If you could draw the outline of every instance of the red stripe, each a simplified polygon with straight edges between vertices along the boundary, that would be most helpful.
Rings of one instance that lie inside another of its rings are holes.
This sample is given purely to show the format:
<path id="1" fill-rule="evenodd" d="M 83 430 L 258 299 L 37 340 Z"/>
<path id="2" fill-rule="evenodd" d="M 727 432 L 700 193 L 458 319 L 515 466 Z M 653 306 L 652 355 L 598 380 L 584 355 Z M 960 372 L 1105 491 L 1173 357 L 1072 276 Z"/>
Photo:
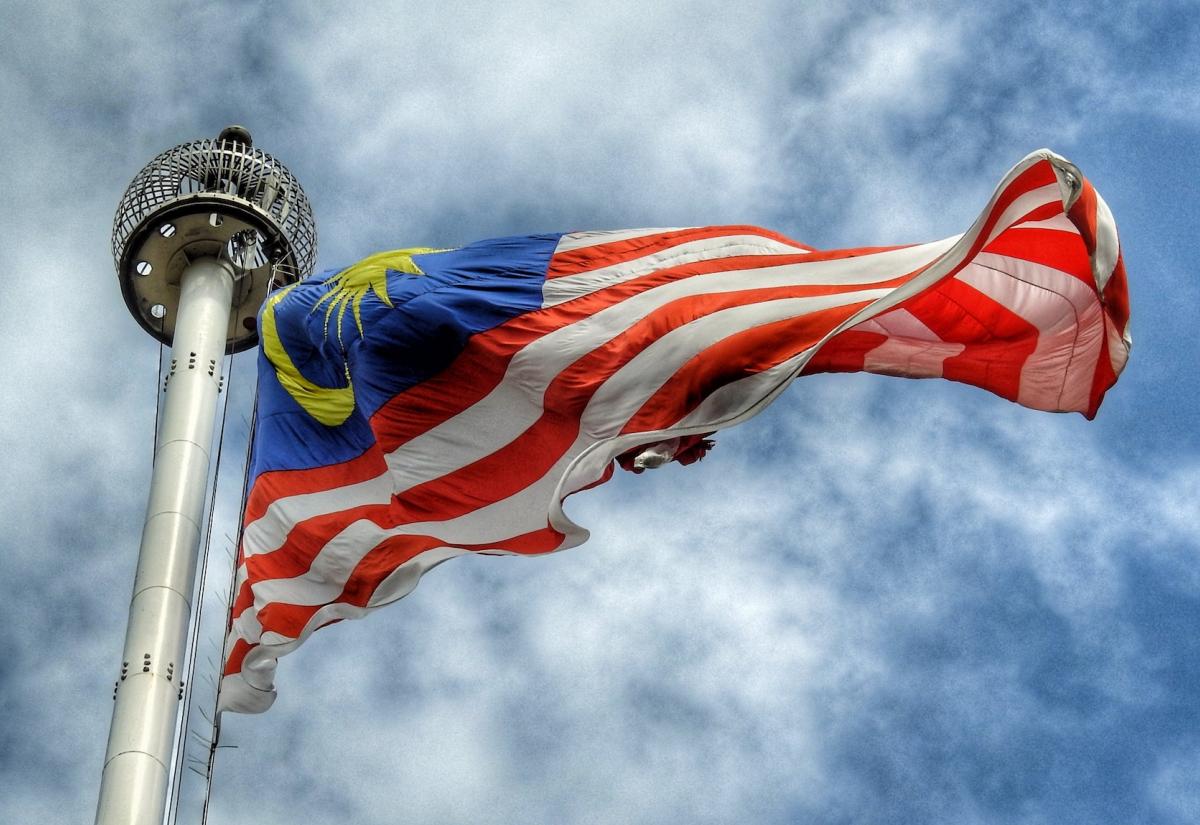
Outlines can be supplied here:
<path id="1" fill-rule="evenodd" d="M 239 586 L 232 603 L 231 602 L 230 614 L 232 619 L 236 619 L 241 616 L 244 611 L 252 606 L 254 601 L 254 595 L 251 587 L 252 583 L 249 578 L 249 573 L 246 578 Z"/>
<path id="2" fill-rule="evenodd" d="M 706 397 L 727 384 L 771 368 L 813 346 L 830 330 L 871 302 L 862 301 L 761 325 L 738 333 L 717 342 L 692 358 L 649 398 L 622 429 L 622 434 L 654 431 L 670 427 L 697 407 Z"/>
<path id="3" fill-rule="evenodd" d="M 1129 322 L 1130 312 L 1127 279 L 1122 253 L 1118 253 L 1118 258 L 1113 272 L 1102 293 L 1105 310 L 1120 333 L 1125 333 Z"/>
<path id="4" fill-rule="evenodd" d="M 1088 181 L 1083 180 L 1079 196 L 1067 214 L 1070 219 L 1076 226 L 1083 240 L 1089 256 L 1094 255 L 1096 248 L 1097 226 L 1097 198 L 1095 190 Z"/>
<path id="5" fill-rule="evenodd" d="M 1052 166 L 1046 159 L 1036 163 L 1018 175 L 1008 187 L 999 193 L 996 202 L 989 212 L 975 243 L 966 257 L 973 258 L 985 240 L 989 237 L 999 218 L 1016 199 L 1027 193 L 1058 182 Z M 1027 215 L 1038 213 L 1041 207 L 1030 211 Z M 1061 213 L 1061 205 L 1051 213 L 1056 214 Z M 1022 216 L 1013 223 L 1019 223 L 1028 218 Z"/>
<path id="6" fill-rule="evenodd" d="M 322 492 L 362 482 L 379 476 L 388 470 L 383 452 L 375 444 L 366 452 L 356 458 L 341 463 L 299 470 L 279 470 L 264 472 L 258 476 L 248 497 L 244 521 L 247 525 L 261 517 L 273 501 L 300 493 Z M 297 484 L 298 479 L 303 479 L 302 484 Z"/>
<path id="7" fill-rule="evenodd" d="M 1094 289 L 1088 253 L 1078 235 L 1064 231 L 1023 228 L 1013 228 L 1003 233 L 986 247 L 986 252 L 1040 264 L 1068 274 L 1086 283 Z"/>
<path id="8" fill-rule="evenodd" d="M 1088 420 L 1094 419 L 1104 395 L 1109 387 L 1116 383 L 1117 376 L 1112 367 L 1107 330 L 1106 328 L 1102 337 L 1100 350 L 1089 394 L 1088 409 L 1082 412 Z"/>
<path id="9" fill-rule="evenodd" d="M 965 345 L 964 351 L 943 361 L 943 377 L 983 388 L 1015 402 L 1019 394 L 1021 368 L 1036 348 L 1038 329 L 1018 315 L 962 281 L 951 279 L 939 283 L 935 288 L 902 303 L 898 307 L 908 310 L 943 341 Z"/>
<path id="10" fill-rule="evenodd" d="M 352 572 L 342 592 L 335 600 L 319 605 L 299 605 L 283 603 L 271 603 L 259 609 L 258 618 L 264 632 L 275 632 L 287 637 L 296 638 L 317 611 L 329 604 L 339 603 L 359 607 L 366 607 L 379 585 L 401 565 L 414 559 L 421 553 L 445 545 L 437 539 L 429 536 L 397 536 L 386 539 L 366 554 Z M 561 543 L 564 535 L 547 527 L 540 530 L 501 540 L 497 543 L 458 546 L 471 552 L 483 552 L 501 546 L 513 552 L 528 554 L 539 554 L 554 551 Z"/>
<path id="11" fill-rule="evenodd" d="M 228 655 L 224 670 L 224 675 L 229 675 L 241 672 L 244 659 L 251 649 L 258 646 L 243 640 L 245 639 L 236 639 Z"/>
<path id="12" fill-rule="evenodd" d="M 821 373 L 854 372 L 864 371 L 865 355 L 886 342 L 889 337 L 881 333 L 864 331 L 851 328 L 831 338 L 806 364 L 801 374 L 806 375 Z"/>

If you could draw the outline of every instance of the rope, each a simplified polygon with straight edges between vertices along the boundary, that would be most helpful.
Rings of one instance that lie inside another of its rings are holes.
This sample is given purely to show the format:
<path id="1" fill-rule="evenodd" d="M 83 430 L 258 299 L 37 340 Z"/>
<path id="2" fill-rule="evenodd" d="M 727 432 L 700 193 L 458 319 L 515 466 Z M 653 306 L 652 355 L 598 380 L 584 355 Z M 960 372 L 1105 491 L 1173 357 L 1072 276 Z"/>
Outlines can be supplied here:
<path id="1" fill-rule="evenodd" d="M 241 552 L 254 442 L 258 418 L 258 386 L 255 382 L 244 460 L 240 503 L 234 552 L 234 568 L 232 572 L 226 602 L 226 620 L 220 659 L 222 667 L 226 658 L 233 618 L 232 607 L 236 593 L 238 560 Z M 210 808 L 213 778 L 217 751 L 222 747 L 219 743 L 222 717 L 219 709 L 221 680 L 218 674 L 212 712 L 213 735 L 209 743 L 207 761 L 204 775 L 206 779 L 201 820 L 201 825 L 207 825 Z M 280 286 L 278 279 L 279 268 L 274 266 L 267 289 L 268 296 Z"/>
<path id="2" fill-rule="evenodd" d="M 236 593 L 238 560 L 244 529 L 244 522 L 255 432 L 257 424 L 258 393 L 256 385 L 254 394 L 243 467 L 242 495 L 235 546 L 237 555 L 235 559 L 226 601 L 227 609 L 225 631 L 221 652 L 221 663 L 226 659 L 229 638 L 232 625 L 232 605 Z M 220 682 L 218 678 L 216 694 L 213 703 L 213 734 L 209 749 L 205 774 L 207 778 L 201 820 L 201 825 L 207 825 L 216 755 L 219 748 L 224 747 L 219 744 L 222 715 L 218 709 L 220 698 Z"/>
<path id="3" fill-rule="evenodd" d="M 199 638 L 206 589 L 207 571 L 211 545 L 212 529 L 215 515 L 217 491 L 223 454 L 224 438 L 230 397 L 232 392 L 233 358 L 232 352 L 228 357 L 228 364 L 225 397 L 217 443 L 217 452 L 209 501 L 203 548 L 199 560 L 199 580 L 196 599 L 196 607 L 189 629 L 189 638 L 184 671 L 189 677 L 184 686 L 183 706 L 184 712 L 181 726 L 177 729 L 174 777 L 168 811 L 167 821 L 173 825 L 176 821 L 187 740 L 190 724 Z M 203 777 L 206 783 L 205 794 L 205 809 L 211 792 L 211 754 L 215 749 L 215 728 L 214 724 L 214 740 L 209 742 L 210 756 L 208 763 L 210 768 Z"/>

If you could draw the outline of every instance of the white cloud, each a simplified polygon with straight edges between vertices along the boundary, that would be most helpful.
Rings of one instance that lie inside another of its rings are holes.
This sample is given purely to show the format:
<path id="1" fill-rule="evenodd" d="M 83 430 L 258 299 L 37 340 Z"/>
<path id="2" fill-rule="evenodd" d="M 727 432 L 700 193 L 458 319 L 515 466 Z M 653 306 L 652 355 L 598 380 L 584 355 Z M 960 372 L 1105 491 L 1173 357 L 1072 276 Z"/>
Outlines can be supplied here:
<path id="1" fill-rule="evenodd" d="M 1191 821 L 1200 816 L 1200 795 L 1194 779 L 1200 769 L 1200 752 L 1178 754 L 1164 754 L 1161 759 L 1151 780 L 1150 789 L 1155 806 L 1161 814 L 1181 822 Z"/>
<path id="2" fill-rule="evenodd" d="M 802 380 L 771 413 L 730 434 L 701 466 L 624 479 L 572 502 L 571 512 L 595 534 L 587 546 L 547 560 L 461 559 L 436 571 L 413 596 L 366 621 L 325 629 L 280 667 L 281 702 L 266 717 L 227 719 L 215 804 L 224 819 L 394 821 L 398 810 L 429 821 L 1061 821 L 1133 810 L 1147 793 L 1167 821 L 1188 821 L 1190 746 L 1152 723 L 1165 707 L 1196 715 L 1195 696 L 1171 680 L 1187 642 L 1156 631 L 1149 607 L 1170 596 L 1195 607 L 1199 475 L 1186 409 L 1105 443 L 1109 420 L 1134 402 L 1120 386 L 1096 423 L 1033 415 L 956 387 L 837 376 Z M 86 818 L 94 801 L 149 456 L 154 345 L 125 317 L 107 257 L 110 212 L 128 178 L 159 149 L 239 120 L 300 175 L 316 204 L 328 266 L 381 246 L 462 242 L 504 232 L 663 223 L 757 221 L 821 245 L 919 241 L 962 230 L 1006 166 L 1037 145 L 1094 147 L 1130 112 L 1192 128 L 1195 96 L 1186 65 L 1198 18 L 1181 6 L 1171 48 L 1154 51 L 1166 18 L 1057 17 L 1057 12 L 965 10 L 937 3 L 817 11 L 779 2 L 737 11 L 717 3 L 295 6 L 275 13 L 244 5 L 124 6 L 120 15 L 72 4 L 19 8 L 3 38 L 0 104 L 13 127 L 1 135 L 5 342 L 0 576 L 9 626 L 0 678 L 2 769 L 17 791 L 0 799 L 0 820 Z M 1178 354 L 1145 349 L 1128 380 L 1187 380 Z M 1172 240 L 1144 228 L 1126 248 L 1153 248 L 1183 272 Z M 1165 313 L 1154 324 L 1186 341 L 1188 319 Z M 1092 766 L 1104 757 L 1127 772 L 1097 781 Z M 1130 81 L 1130 52 L 1148 64 L 1144 82 Z M 1160 192 L 1129 203 L 1157 215 Z"/>

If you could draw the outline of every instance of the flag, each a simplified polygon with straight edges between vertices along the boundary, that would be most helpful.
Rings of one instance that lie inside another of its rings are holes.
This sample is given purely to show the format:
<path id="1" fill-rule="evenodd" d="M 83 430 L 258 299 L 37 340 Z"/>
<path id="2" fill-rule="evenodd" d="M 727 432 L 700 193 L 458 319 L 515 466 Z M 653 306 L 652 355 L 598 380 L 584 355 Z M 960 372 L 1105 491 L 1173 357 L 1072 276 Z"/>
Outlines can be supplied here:
<path id="1" fill-rule="evenodd" d="M 276 661 L 321 626 L 359 616 L 409 593 L 426 570 L 463 553 L 533 555 L 579 545 L 588 535 L 562 512 L 564 498 L 608 479 L 617 463 L 634 471 L 702 457 L 714 432 L 754 417 L 800 374 L 855 371 L 965 382 L 1037 410 L 1079 412 L 1091 419 L 1125 363 L 1130 346 L 1126 281 L 1115 224 L 1105 203 L 1073 164 L 1044 149 L 1024 158 L 1002 180 L 981 214 L 964 234 L 922 245 L 820 251 L 758 227 L 740 226 L 576 232 L 493 239 L 454 249 L 411 249 L 385 253 L 274 292 L 260 311 L 259 388 L 250 474 L 220 697 L 221 708 L 258 713 L 274 701 Z"/>

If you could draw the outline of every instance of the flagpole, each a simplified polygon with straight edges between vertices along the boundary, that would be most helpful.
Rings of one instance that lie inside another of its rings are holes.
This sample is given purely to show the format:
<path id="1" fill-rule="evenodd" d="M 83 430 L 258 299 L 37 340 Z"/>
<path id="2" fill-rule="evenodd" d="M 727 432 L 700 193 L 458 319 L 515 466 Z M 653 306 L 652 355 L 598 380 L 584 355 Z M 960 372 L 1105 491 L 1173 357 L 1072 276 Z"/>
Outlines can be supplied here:
<path id="1" fill-rule="evenodd" d="M 178 741 L 179 707 L 189 664 L 185 659 L 218 398 L 224 387 L 223 356 L 257 344 L 255 317 L 273 283 L 294 281 L 310 272 L 316 253 L 315 226 L 307 199 L 295 178 L 277 160 L 254 148 L 247 130 L 230 126 L 216 139 L 183 144 L 161 154 L 137 175 L 120 202 L 114 224 L 113 247 L 119 282 L 128 308 L 144 329 L 172 348 L 160 426 L 119 676 L 114 687 L 114 706 L 97 807 L 96 825 L 162 825 Z"/>
<path id="2" fill-rule="evenodd" d="M 96 817 L 96 825 L 160 825 L 165 810 L 179 702 L 183 694 L 184 654 L 192 600 L 218 396 L 224 383 L 221 373 L 233 293 L 234 271 L 228 263 L 207 256 L 188 265 L 182 275 L 173 352 L 133 592 Z"/>

